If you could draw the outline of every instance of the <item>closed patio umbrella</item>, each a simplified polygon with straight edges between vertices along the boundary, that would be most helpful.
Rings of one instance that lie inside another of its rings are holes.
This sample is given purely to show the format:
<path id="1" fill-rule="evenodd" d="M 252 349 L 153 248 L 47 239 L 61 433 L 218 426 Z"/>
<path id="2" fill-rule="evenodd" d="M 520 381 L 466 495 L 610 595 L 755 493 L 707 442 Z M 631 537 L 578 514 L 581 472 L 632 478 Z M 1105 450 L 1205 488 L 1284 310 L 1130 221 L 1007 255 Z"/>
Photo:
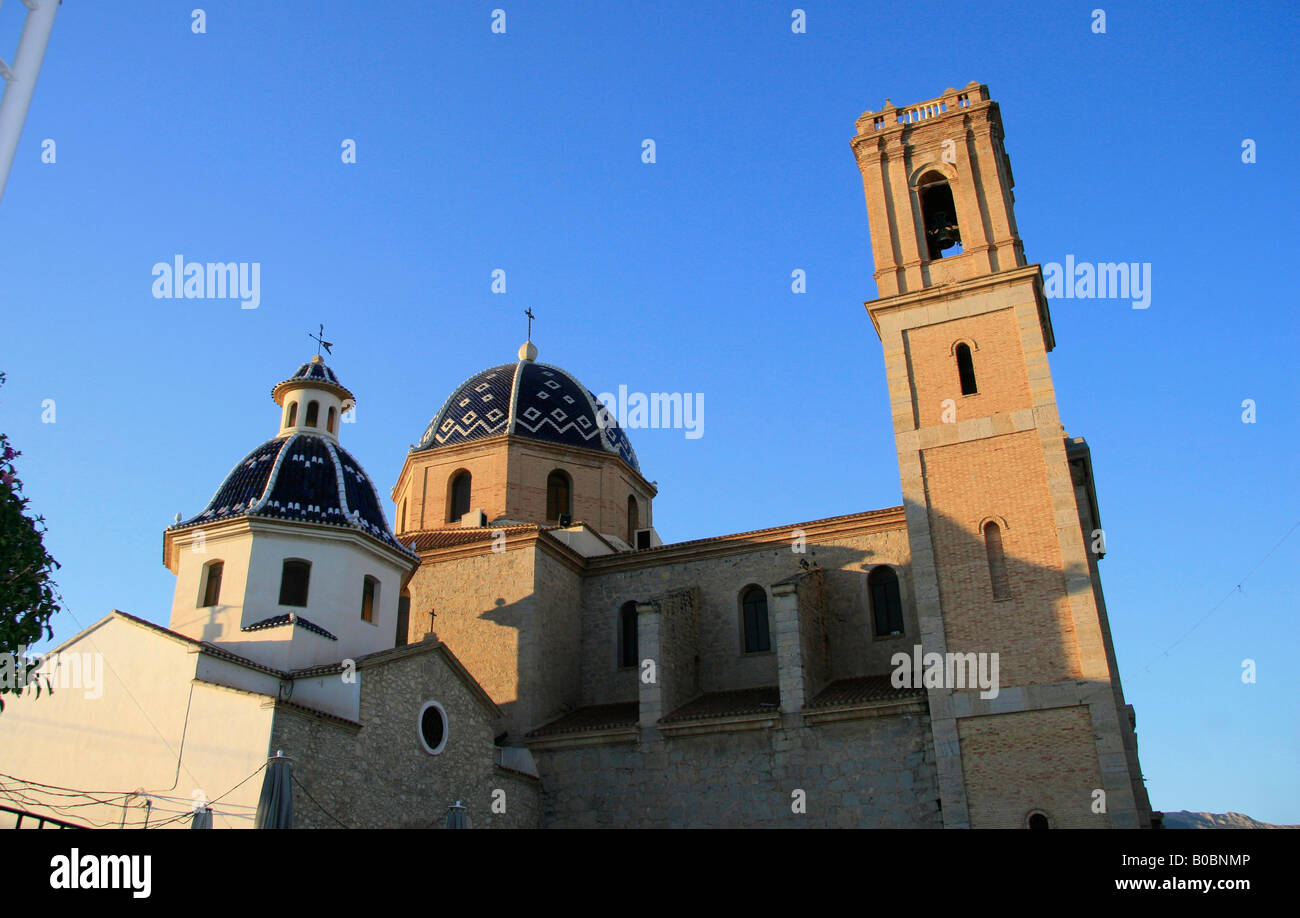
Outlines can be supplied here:
<path id="1" fill-rule="evenodd" d="M 445 828 L 450 829 L 465 829 L 469 827 L 466 809 L 459 800 L 456 803 L 449 807 L 445 824 Z"/>
<path id="2" fill-rule="evenodd" d="M 260 829 L 292 829 L 294 820 L 293 794 L 291 784 L 290 758 L 284 755 L 282 750 L 277 750 L 276 755 L 268 759 L 256 815 L 256 827 Z"/>

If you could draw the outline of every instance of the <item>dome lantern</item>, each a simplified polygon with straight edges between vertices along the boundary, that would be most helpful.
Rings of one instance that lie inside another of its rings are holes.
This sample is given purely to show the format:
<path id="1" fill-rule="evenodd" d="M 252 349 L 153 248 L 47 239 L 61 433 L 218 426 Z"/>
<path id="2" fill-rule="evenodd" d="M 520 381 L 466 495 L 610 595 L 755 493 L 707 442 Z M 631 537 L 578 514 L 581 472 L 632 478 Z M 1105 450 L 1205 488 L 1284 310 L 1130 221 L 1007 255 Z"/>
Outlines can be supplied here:
<path id="1" fill-rule="evenodd" d="M 338 442 L 338 429 L 344 413 L 355 406 L 355 396 L 339 382 L 337 376 L 324 362 L 320 355 L 315 355 L 289 378 L 277 384 L 272 391 L 272 397 L 281 410 L 278 438 L 300 433 L 320 435 L 334 442 Z"/>

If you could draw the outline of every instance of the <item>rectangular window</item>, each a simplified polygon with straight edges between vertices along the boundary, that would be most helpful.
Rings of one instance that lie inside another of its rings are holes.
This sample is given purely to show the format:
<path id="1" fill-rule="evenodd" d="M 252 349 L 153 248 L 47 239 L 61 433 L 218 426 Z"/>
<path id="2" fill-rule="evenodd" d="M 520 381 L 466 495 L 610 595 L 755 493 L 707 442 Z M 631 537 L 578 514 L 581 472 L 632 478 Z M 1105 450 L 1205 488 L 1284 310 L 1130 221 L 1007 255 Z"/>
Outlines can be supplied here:
<path id="1" fill-rule="evenodd" d="M 215 606 L 219 603 L 221 583 L 223 571 L 223 562 L 217 561 L 208 565 L 206 569 L 206 579 L 202 607 L 208 607 Z"/>
<path id="2" fill-rule="evenodd" d="M 307 606 L 310 572 L 311 566 L 310 562 L 294 559 L 284 561 L 282 572 L 282 579 L 279 600 L 280 605 L 303 607 Z"/>
<path id="3" fill-rule="evenodd" d="M 378 581 L 373 577 L 367 575 L 364 579 L 361 616 L 362 620 L 371 623 L 375 622 L 375 603 Z"/>

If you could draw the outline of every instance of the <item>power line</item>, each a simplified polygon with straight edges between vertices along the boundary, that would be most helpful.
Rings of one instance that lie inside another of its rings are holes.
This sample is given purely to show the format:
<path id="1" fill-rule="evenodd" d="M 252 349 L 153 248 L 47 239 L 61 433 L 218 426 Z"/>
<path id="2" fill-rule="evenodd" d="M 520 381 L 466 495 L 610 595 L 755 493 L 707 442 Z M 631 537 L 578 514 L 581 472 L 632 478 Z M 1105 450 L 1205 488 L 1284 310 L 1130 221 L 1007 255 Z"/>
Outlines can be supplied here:
<path id="1" fill-rule="evenodd" d="M 1145 672 L 1150 673 L 1152 665 L 1163 657 L 1168 656 L 1171 651 L 1195 631 L 1217 611 L 1234 593 L 1241 592 L 1244 582 L 1257 571 L 1264 563 L 1300 526 L 1299 519 L 1282 537 L 1215 605 L 1198 620 L 1181 636 L 1171 644 L 1160 654 L 1154 658 L 1143 668 Z"/>
<path id="2" fill-rule="evenodd" d="M 307 789 L 291 771 L 290 776 L 294 784 L 298 786 L 309 799 L 324 813 L 341 827 L 345 829 L 350 828 L 322 806 L 310 793 Z"/>

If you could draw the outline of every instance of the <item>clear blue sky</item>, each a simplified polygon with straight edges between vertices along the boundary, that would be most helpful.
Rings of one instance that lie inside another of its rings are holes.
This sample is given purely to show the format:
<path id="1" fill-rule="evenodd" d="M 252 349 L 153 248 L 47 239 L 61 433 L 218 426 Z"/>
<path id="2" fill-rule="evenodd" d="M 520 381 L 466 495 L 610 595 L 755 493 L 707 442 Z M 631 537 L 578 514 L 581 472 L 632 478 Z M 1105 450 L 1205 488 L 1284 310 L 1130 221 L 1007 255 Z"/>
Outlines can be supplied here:
<path id="1" fill-rule="evenodd" d="M 1063 423 L 1091 444 L 1109 552 L 1101 567 L 1125 690 L 1137 709 L 1142 760 L 1156 808 L 1244 812 L 1266 821 L 1300 823 L 1296 674 L 1299 531 L 1205 618 L 1297 521 L 1297 149 L 1297 11 L 1287 4 L 807 3 L 807 35 L 790 31 L 790 3 L 482 3 L 207 3 L 207 34 L 190 33 L 190 4 L 65 2 L 59 16 L 0 214 L 0 370 L 0 423 L 19 449 L 27 493 L 46 518 L 69 609 L 53 621 L 60 640 L 115 607 L 166 623 L 174 579 L 161 563 L 162 531 L 176 512 L 197 513 L 235 461 L 277 430 L 269 388 L 315 351 L 306 334 L 322 321 L 336 346 L 331 363 L 360 401 L 344 439 L 386 497 L 407 451 L 454 386 L 477 370 L 514 358 L 531 304 L 540 359 L 569 369 L 591 388 L 705 393 L 705 436 L 688 441 L 680 431 L 633 431 L 644 474 L 660 483 L 654 522 L 670 542 L 893 505 L 902 502 L 880 348 L 861 302 L 875 296 L 862 184 L 848 144 L 861 111 L 927 99 L 976 79 L 1002 104 L 1020 229 L 1030 261 L 1150 261 L 1154 295 L 1147 311 L 1116 300 L 1056 300 L 1051 305 L 1058 347 L 1050 357 Z M 193 260 L 261 263 L 261 307 L 243 311 L 235 301 L 153 299 L 151 267 L 180 253 Z M 22 5 L 0 7 L 0 56 L 12 57 Z M 505 4 L 507 34 L 490 32 L 490 9 Z M 490 293 L 492 269 L 507 270 L 508 293 Z M 357 165 L 340 163 L 342 139 L 357 141 Z M 1257 661 L 1258 683 L 1241 683 L 1242 659 Z M 793 269 L 807 271 L 807 294 L 790 293 Z M 57 423 L 41 424 L 41 400 L 55 399 Z M 1106 9 L 1106 34 L 1092 33 L 1090 10 Z M 657 141 L 657 163 L 641 163 L 642 139 Z M 1241 163 L 1243 139 L 1257 141 L 1258 163 Z M 40 163 L 42 139 L 56 141 L 57 162 Z M 1245 398 L 1257 401 L 1257 424 L 1240 421 Z"/>

